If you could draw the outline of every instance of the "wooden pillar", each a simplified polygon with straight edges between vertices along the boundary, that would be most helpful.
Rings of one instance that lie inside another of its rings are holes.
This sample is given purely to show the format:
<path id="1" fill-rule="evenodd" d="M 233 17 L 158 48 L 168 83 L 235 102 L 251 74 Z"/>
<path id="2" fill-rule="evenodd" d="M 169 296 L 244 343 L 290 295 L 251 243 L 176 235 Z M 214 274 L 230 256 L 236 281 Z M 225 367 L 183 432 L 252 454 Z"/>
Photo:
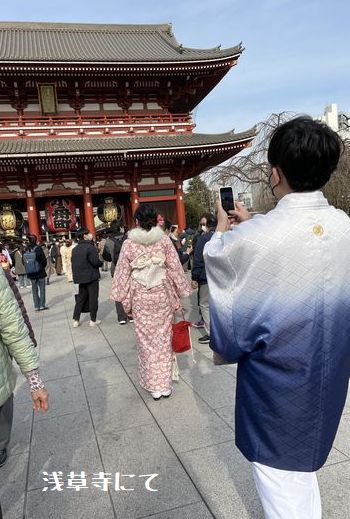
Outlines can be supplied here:
<path id="1" fill-rule="evenodd" d="M 84 217 L 84 224 L 95 237 L 96 231 L 94 223 L 93 205 L 88 176 L 88 167 L 86 164 L 84 167 L 85 170 L 83 188 L 83 195 Z"/>
<path id="2" fill-rule="evenodd" d="M 130 197 L 132 214 L 133 216 L 135 212 L 138 209 L 139 205 L 139 197 L 137 185 L 136 181 L 133 180 L 131 183 L 131 199 Z"/>
<path id="3" fill-rule="evenodd" d="M 176 205 L 177 221 L 179 232 L 183 232 L 185 230 L 186 226 L 185 208 L 184 199 L 183 187 L 182 182 L 181 180 L 177 180 L 176 183 Z"/>
<path id="4" fill-rule="evenodd" d="M 41 240 L 41 236 L 40 223 L 35 200 L 33 193 L 30 189 L 26 189 L 26 195 L 27 213 L 28 217 L 29 233 L 35 235 L 40 243 Z"/>
<path id="5" fill-rule="evenodd" d="M 36 201 L 34 197 L 33 185 L 31 176 L 32 172 L 29 171 L 27 167 L 23 167 L 23 173 L 25 181 L 26 195 L 26 203 L 27 213 L 28 219 L 29 233 L 35 235 L 40 243 L 41 239 L 40 218 L 37 209 L 36 205 Z"/>
<path id="6" fill-rule="evenodd" d="M 128 200 L 124 205 L 124 226 L 128 228 L 128 230 L 132 228 L 133 226 L 133 220 L 132 215 L 131 204 Z"/>

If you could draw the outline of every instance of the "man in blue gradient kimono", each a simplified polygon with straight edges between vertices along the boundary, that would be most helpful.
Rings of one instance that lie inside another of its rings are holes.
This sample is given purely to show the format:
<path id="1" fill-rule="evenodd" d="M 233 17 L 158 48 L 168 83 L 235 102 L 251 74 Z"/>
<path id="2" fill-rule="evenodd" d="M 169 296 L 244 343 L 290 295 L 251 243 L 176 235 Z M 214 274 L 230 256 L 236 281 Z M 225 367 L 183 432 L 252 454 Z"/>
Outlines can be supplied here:
<path id="1" fill-rule="evenodd" d="M 332 446 L 346 399 L 350 372 L 350 219 L 345 213 L 330 206 L 320 190 L 327 183 L 339 160 L 342 144 L 337 134 L 325 125 L 306 117 L 299 117 L 281 126 L 272 134 L 267 157 L 271 167 L 270 186 L 278 200 L 277 207 L 265 215 L 251 217 L 240 203 L 232 213 L 240 223 L 230 231 L 227 213 L 219 206 L 217 231 L 205 248 L 205 261 L 210 294 L 211 348 L 227 361 L 238 363 L 235 417 L 236 427 L 236 444 L 246 458 L 253 463 L 254 477 L 267 519 L 320 519 L 321 505 L 316 472 L 325 462 Z"/>

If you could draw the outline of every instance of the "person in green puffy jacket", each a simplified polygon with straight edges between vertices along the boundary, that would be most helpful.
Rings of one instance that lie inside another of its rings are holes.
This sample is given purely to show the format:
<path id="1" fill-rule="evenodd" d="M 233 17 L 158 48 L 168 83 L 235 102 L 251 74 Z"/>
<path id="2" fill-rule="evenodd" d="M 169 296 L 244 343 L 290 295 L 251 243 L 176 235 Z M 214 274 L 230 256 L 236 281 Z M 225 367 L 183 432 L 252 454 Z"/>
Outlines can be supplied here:
<path id="1" fill-rule="evenodd" d="M 48 394 L 38 372 L 39 362 L 37 354 L 17 301 L 2 269 L 0 269 L 0 468 L 7 460 L 7 448 L 10 440 L 13 414 L 13 393 L 16 382 L 16 375 L 12 363 L 13 358 L 28 381 L 33 401 L 33 409 L 44 412 L 48 410 Z"/>

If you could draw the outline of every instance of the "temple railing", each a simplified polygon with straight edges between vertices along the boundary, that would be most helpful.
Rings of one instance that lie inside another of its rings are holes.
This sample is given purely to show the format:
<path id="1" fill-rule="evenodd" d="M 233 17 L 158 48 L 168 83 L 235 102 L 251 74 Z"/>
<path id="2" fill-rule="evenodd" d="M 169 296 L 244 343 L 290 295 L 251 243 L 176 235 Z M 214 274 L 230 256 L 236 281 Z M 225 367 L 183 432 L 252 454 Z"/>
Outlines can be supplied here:
<path id="1" fill-rule="evenodd" d="M 88 115 L 64 115 L 50 116 L 30 115 L 32 116 L 4 117 L 0 116 L 0 137 L 8 137 L 41 136 L 50 135 L 52 136 L 106 134 L 114 135 L 130 133 L 146 133 L 159 132 L 163 133 L 172 132 L 191 132 L 195 126 L 190 114 L 124 114 Z"/>

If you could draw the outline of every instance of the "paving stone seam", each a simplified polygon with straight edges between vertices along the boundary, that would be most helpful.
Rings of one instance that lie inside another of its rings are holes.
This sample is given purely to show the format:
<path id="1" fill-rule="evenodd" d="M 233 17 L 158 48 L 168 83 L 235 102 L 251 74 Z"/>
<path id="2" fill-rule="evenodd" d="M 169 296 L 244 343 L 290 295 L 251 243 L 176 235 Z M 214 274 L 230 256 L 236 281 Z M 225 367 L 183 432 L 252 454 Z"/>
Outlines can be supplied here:
<path id="1" fill-rule="evenodd" d="M 100 462 L 104 473 L 106 473 L 106 468 L 104 464 L 100 446 L 98 439 L 94 421 L 93 419 L 89 401 L 84 381 L 77 356 L 77 350 L 76 352 L 74 337 L 72 332 L 72 328 L 68 325 L 70 334 L 77 363 L 81 379 L 86 400 L 87 401 L 88 411 L 90 418 L 94 435 L 97 448 L 100 459 Z M 116 511 L 112 497 L 112 492 L 108 487 L 108 493 L 110 501 L 111 508 L 113 513 L 114 519 L 118 519 Z M 64 298 L 63 302 L 66 318 L 69 324 L 69 319 L 67 310 L 66 305 L 66 301 Z"/>
<path id="2" fill-rule="evenodd" d="M 27 501 L 28 488 L 29 484 L 29 474 L 31 454 L 33 436 L 34 420 L 34 410 L 32 410 L 31 415 L 31 425 L 29 446 L 28 453 L 26 472 L 26 476 L 24 492 L 23 512 L 22 515 L 23 519 L 25 519 L 26 515 Z M 39 359 L 40 357 L 42 345 L 43 326 L 44 314 L 40 318 L 40 329 L 39 336 L 37 339 L 37 347 Z M 24 295 L 29 297 L 29 293 Z M 28 302 L 27 300 L 25 304 L 27 306 Z M 40 359 L 39 363 L 40 365 Z M 28 389 L 29 392 L 29 386 Z"/>
<path id="3" fill-rule="evenodd" d="M 333 467 L 337 465 L 344 464 L 344 463 L 346 464 L 350 463 L 350 459 L 348 457 L 348 459 L 336 462 L 329 464 L 327 464 L 321 467 L 322 470 L 324 470 L 328 468 L 329 467 Z"/>
<path id="4" fill-rule="evenodd" d="M 204 445 L 200 447 L 195 447 L 195 448 L 180 452 L 180 455 L 194 452 L 205 449 L 210 448 L 215 448 L 215 447 L 227 444 L 233 443 L 234 446 L 235 444 L 235 440 L 233 439 L 229 440 L 227 440 L 213 444 L 209 445 Z"/>
<path id="5" fill-rule="evenodd" d="M 31 425 L 30 435 L 29 448 L 27 462 L 26 474 L 26 478 L 24 492 L 23 514 L 23 519 L 25 519 L 26 515 L 27 507 L 27 500 L 29 483 L 30 461 L 31 461 L 32 447 L 33 434 L 34 424 L 34 410 L 32 410 Z"/>
<path id="6" fill-rule="evenodd" d="M 134 519 L 147 519 L 151 517 L 159 516 L 160 513 L 166 512 L 166 513 L 178 510 L 182 510 L 184 508 L 192 506 L 196 504 L 202 504 L 202 501 L 198 501 L 198 500 L 193 502 L 186 504 L 188 505 L 180 506 L 182 505 L 169 509 L 165 510 L 161 512 L 157 512 L 146 515 L 138 516 Z"/>
<path id="7" fill-rule="evenodd" d="M 345 461 L 350 460 L 350 457 L 346 454 L 343 452 L 338 448 L 333 445 L 333 448 L 347 458 L 348 459 L 343 461 Z"/>
<path id="8" fill-rule="evenodd" d="M 186 474 L 200 497 L 201 497 L 202 501 L 214 519 L 215 517 L 211 509 L 204 496 L 193 479 L 191 475 L 175 450 L 169 441 L 156 417 L 153 413 L 152 410 L 147 404 L 139 388 L 135 383 L 125 368 L 117 354 L 113 349 L 108 339 L 104 333 L 102 328 L 100 328 L 100 333 L 104 336 L 106 341 L 110 347 L 116 357 L 122 368 L 134 387 L 150 413 L 152 417 L 160 432 Z"/>
<path id="9" fill-rule="evenodd" d="M 217 410 L 228 406 L 222 406 L 219 408 L 213 408 L 201 395 L 196 389 L 194 386 L 193 386 L 182 377 L 180 372 L 180 377 L 183 382 L 189 387 L 193 390 L 193 391 L 210 409 L 213 413 L 229 427 L 235 432 L 235 431 L 234 427 L 227 422 L 224 418 L 217 413 Z"/>

